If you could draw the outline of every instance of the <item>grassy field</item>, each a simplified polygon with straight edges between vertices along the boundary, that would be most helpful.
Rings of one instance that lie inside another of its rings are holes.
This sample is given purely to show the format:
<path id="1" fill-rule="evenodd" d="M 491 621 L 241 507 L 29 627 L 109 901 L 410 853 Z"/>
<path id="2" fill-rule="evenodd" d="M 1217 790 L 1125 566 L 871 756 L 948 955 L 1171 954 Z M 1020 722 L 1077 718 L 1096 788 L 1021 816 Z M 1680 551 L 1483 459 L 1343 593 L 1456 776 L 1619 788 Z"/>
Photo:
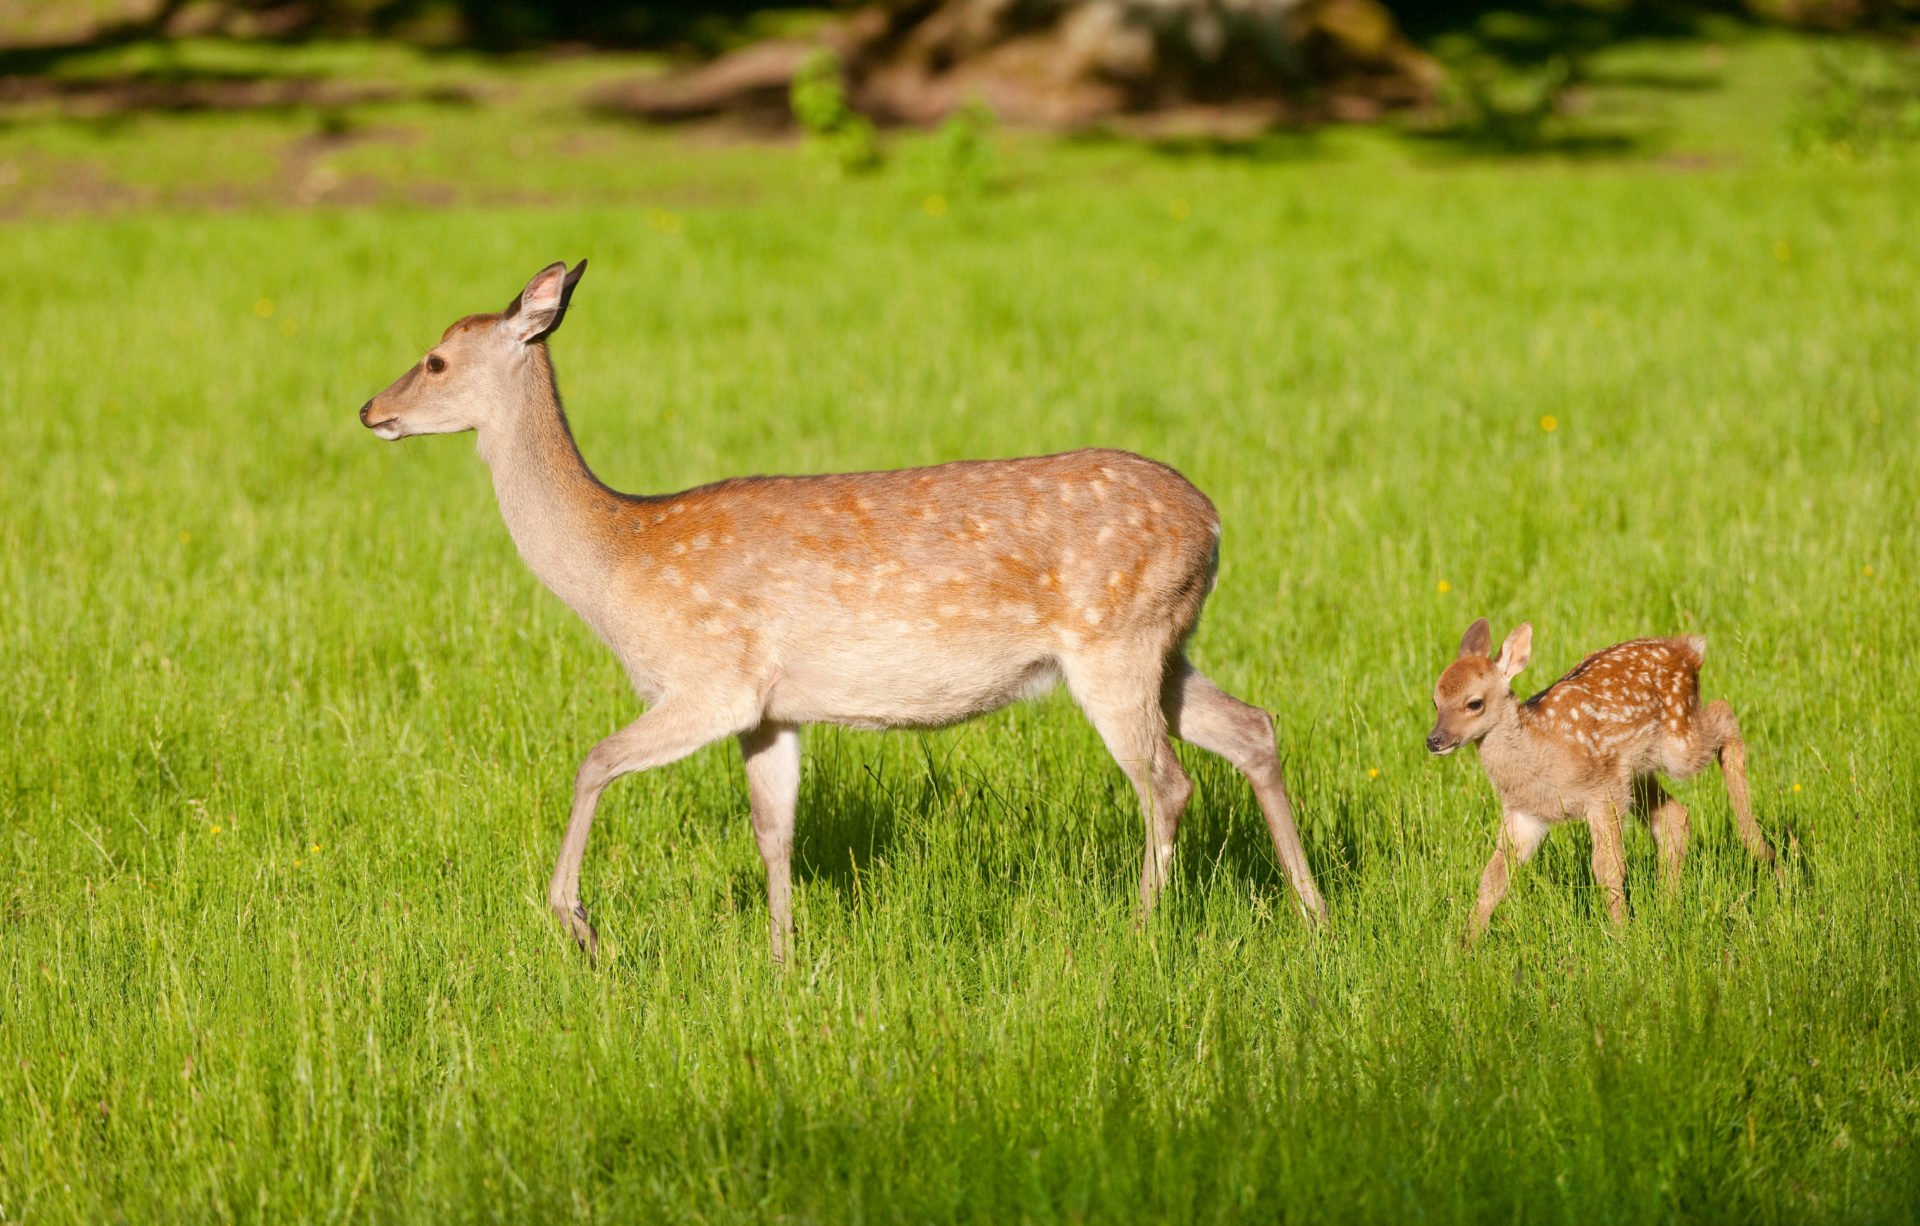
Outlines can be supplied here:
<path id="1" fill-rule="evenodd" d="M 0 361 L 0 858 L 0 1220 L 1136 1220 L 1908 1221 L 1920 1212 L 1920 711 L 1912 665 L 1920 651 L 1920 161 L 1788 157 L 1778 136 L 1805 50 L 1776 43 L 1628 51 L 1593 114 L 1637 134 L 1613 157 L 1464 160 L 1436 142 L 1348 133 L 1214 150 L 1004 137 L 999 190 L 948 196 L 908 147 L 881 177 L 838 182 L 800 154 L 583 122 L 556 101 L 586 70 L 536 67 L 498 111 L 398 99 L 348 109 L 356 139 L 319 140 L 311 113 L 21 121 L 0 130 L 7 359 Z M 593 259 L 554 353 L 585 455 L 614 487 L 658 492 L 742 472 L 837 470 L 1116 444 L 1170 461 L 1215 498 L 1226 524 L 1221 580 L 1191 654 L 1227 687 L 1270 708 L 1334 931 L 1317 937 L 1297 918 L 1245 785 L 1201 755 L 1171 897 L 1144 931 L 1132 922 L 1141 825 L 1126 783 L 1064 697 L 925 736 L 811 732 L 800 808 L 795 965 L 774 973 L 736 748 L 616 784 L 603 804 L 584 882 L 606 955 L 593 969 L 559 935 L 542 898 L 578 757 L 639 710 L 611 657 L 520 565 L 467 440 L 374 441 L 353 414 L 461 313 L 501 307 L 542 264 Z M 1426 757 L 1429 688 L 1470 619 L 1534 622 L 1537 685 L 1600 645 L 1651 632 L 1708 635 L 1705 693 L 1732 701 L 1750 741 L 1756 812 L 1791 868 L 1784 891 L 1749 867 L 1714 770 L 1678 788 L 1696 823 L 1684 892 L 1663 898 L 1645 829 L 1629 833 L 1631 926 L 1607 929 L 1579 828 L 1554 835 L 1472 954 L 1459 941 L 1497 815 L 1474 762 Z M 360 181 L 364 208 L 327 203 Z"/>

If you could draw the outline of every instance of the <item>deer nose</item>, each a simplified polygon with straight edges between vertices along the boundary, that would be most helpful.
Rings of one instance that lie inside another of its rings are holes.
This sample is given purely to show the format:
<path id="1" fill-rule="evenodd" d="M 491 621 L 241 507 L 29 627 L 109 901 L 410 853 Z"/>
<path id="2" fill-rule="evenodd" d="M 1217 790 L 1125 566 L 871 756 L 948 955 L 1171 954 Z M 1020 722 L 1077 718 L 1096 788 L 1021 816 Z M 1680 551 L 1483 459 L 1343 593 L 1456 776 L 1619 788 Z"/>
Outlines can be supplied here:
<path id="1" fill-rule="evenodd" d="M 363 425 L 367 425 L 372 403 L 370 399 L 363 405 L 359 411 L 359 418 Z"/>
<path id="2" fill-rule="evenodd" d="M 1430 752 L 1437 753 L 1441 749 L 1442 740 L 1438 731 L 1434 731 L 1429 733 L 1425 741 L 1426 746 Z"/>

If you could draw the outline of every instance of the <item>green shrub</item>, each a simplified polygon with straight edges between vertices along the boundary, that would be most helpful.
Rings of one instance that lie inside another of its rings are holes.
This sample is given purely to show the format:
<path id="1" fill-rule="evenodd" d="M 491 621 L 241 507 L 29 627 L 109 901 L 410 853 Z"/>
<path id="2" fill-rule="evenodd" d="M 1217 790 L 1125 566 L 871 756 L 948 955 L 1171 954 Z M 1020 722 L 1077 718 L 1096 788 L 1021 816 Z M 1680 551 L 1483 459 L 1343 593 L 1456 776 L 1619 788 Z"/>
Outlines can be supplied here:
<path id="1" fill-rule="evenodd" d="M 852 108 L 846 99 L 838 58 L 833 52 L 823 49 L 807 59 L 796 72 L 790 88 L 790 102 L 794 116 L 804 132 L 808 149 L 842 174 L 856 174 L 878 169 L 883 157 L 872 122 Z"/>
<path id="2" fill-rule="evenodd" d="M 1813 57 L 1818 79 L 1803 95 L 1788 121 L 1787 141 L 1795 153 L 1828 157 L 1844 161 L 1866 160 L 1920 144 L 1920 54 L 1900 48 L 1858 47 L 1824 48 Z"/>

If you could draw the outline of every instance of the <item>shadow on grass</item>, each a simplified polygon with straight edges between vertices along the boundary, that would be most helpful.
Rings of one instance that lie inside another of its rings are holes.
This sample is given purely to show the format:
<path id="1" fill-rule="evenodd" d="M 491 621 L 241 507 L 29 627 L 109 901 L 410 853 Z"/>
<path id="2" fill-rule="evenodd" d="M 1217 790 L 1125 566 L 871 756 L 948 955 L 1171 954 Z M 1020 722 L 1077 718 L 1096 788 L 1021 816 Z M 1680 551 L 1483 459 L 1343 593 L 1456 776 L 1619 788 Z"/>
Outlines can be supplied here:
<path id="1" fill-rule="evenodd" d="M 344 80 L 309 71 L 290 71 L 265 63 L 243 66 L 205 64 L 174 58 L 165 44 L 123 44 L 130 52 L 152 47 L 158 62 L 116 66 L 109 64 L 68 73 L 57 71 L 74 52 L 31 48 L 0 49 L 0 107 L 52 105 L 66 118 L 105 120 L 134 113 L 258 112 L 277 113 L 411 102 L 470 107 L 481 100 L 473 89 L 444 83 L 409 85 L 377 80 Z"/>
<path id="2" fill-rule="evenodd" d="M 1180 829 L 1174 866 L 1177 890 L 1193 899 L 1220 889 L 1239 897 L 1260 896 L 1276 908 L 1293 906 L 1289 884 L 1276 859 L 1274 848 L 1250 787 L 1232 768 L 1205 760 L 1195 753 L 1183 756 L 1197 787 Z M 1324 892 L 1327 872 L 1318 848 L 1309 848 L 1309 863 Z"/>
<path id="3" fill-rule="evenodd" d="M 917 798 L 888 794 L 887 785 L 869 764 L 862 764 L 863 784 L 849 785 L 844 779 L 803 793 L 797 820 L 794 853 L 794 875 L 799 881 L 831 887 L 849 905 L 855 901 L 877 864 L 885 861 L 897 844 L 902 803 L 924 814 L 936 807 L 935 787 L 922 780 Z"/>
<path id="4" fill-rule="evenodd" d="M 1654 133 L 1614 131 L 1608 132 L 1576 130 L 1547 134 L 1519 133 L 1503 125 L 1479 122 L 1431 130 L 1405 132 L 1404 136 L 1414 147 L 1439 157 L 1462 158 L 1551 158 L 1575 160 L 1604 160 L 1625 158 L 1649 151 L 1654 141 Z"/>
<path id="5" fill-rule="evenodd" d="M 1468 35 L 1487 43 L 1510 60 L 1538 59 L 1568 49 L 1589 51 L 1618 43 L 1684 40 L 1703 37 L 1703 22 L 1710 18 L 1723 22 L 1738 20 L 1723 10 L 1681 0 L 1677 3 L 1600 5 L 1544 0 L 1395 0 L 1391 8 L 1404 33 L 1420 46 L 1432 46 L 1454 36 Z"/>
<path id="6" fill-rule="evenodd" d="M 1615 157 L 1637 152 L 1658 133 L 1643 124 L 1603 123 L 1584 113 L 1591 89 L 1700 93 L 1720 87 L 1720 78 L 1712 72 L 1604 71 L 1594 61 L 1603 52 L 1623 44 L 1703 39 L 1705 10 L 1692 6 L 1627 5 L 1612 7 L 1566 3 L 1451 5 L 1427 3 L 1395 8 L 1445 68 L 1445 124 L 1414 134 L 1429 145 L 1475 155 L 1540 155 L 1581 158 Z"/>
<path id="7" fill-rule="evenodd" d="M 1104 147 L 1142 149 L 1158 157 L 1173 161 L 1232 161 L 1267 164 L 1307 162 L 1322 159 L 1331 155 L 1321 131 L 1315 128 L 1279 127 L 1243 135 L 1200 133 L 1154 136 L 1139 136 L 1102 127 L 1068 135 L 1067 142 L 1083 147 Z"/>
<path id="8" fill-rule="evenodd" d="M 890 858 L 941 853 L 913 846 L 944 823 L 965 822 L 979 832 L 979 863 L 956 868 L 971 881 L 992 881 L 994 894 L 1017 893 L 1028 876 L 1079 882 L 1099 905 L 1135 897 L 1145 842 L 1134 792 L 1108 757 L 1096 749 L 1043 793 L 1027 795 L 978 774 L 933 741 L 921 741 L 923 769 L 896 777 L 881 774 L 872 763 L 837 753 L 809 777 L 798 813 L 793 869 L 796 882 L 832 889 L 849 909 L 866 899 Z M 1279 913 L 1295 910 L 1295 902 L 1249 782 L 1224 760 L 1185 747 L 1181 755 L 1197 787 L 1178 832 L 1174 891 L 1192 898 L 1223 888 L 1237 897 L 1260 896 Z M 1302 824 L 1308 862 L 1322 893 L 1335 909 L 1365 857 L 1362 829 L 1369 816 L 1344 795 Z M 764 879 L 749 871 L 733 886 L 742 902 L 764 897 Z M 966 905 L 968 924 L 990 930 L 998 919 Z"/>

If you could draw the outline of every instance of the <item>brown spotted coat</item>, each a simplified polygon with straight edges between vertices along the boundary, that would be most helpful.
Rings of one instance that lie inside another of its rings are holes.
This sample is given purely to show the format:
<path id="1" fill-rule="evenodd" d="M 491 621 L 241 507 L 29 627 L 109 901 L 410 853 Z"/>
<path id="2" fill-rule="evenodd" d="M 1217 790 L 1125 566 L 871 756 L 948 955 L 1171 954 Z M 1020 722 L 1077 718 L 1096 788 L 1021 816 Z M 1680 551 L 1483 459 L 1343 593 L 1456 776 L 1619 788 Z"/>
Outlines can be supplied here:
<path id="1" fill-rule="evenodd" d="M 583 762 L 548 901 L 567 929 L 590 950 L 596 939 L 579 899 L 579 870 L 598 796 L 614 777 L 671 762 L 718 738 L 740 740 L 756 836 L 768 869 L 771 942 L 779 959 L 791 924 L 788 868 L 799 779 L 800 726 L 821 721 L 871 729 L 939 725 L 965 719 L 1064 681 L 1136 788 L 1149 834 L 1139 896 L 1149 908 L 1169 873 L 1175 828 L 1192 789 L 1168 742 L 1169 733 L 1227 757 L 1251 782 L 1290 882 L 1309 915 L 1325 917 L 1293 820 L 1267 714 L 1223 693 L 1186 661 L 1180 648 L 1198 620 L 1215 573 L 1221 525 L 1210 501 L 1171 467 L 1126 452 L 1094 449 L 1044 456 L 826 476 L 742 477 L 667 495 L 621 495 L 600 482 L 581 459 L 562 408 L 545 340 L 558 326 L 581 270 L 550 265 L 502 313 L 461 319 L 423 359 L 361 409 L 361 421 L 382 438 L 475 430 L 511 538 L 530 568 L 610 645 L 649 708 L 636 722 L 598 743 Z"/>

